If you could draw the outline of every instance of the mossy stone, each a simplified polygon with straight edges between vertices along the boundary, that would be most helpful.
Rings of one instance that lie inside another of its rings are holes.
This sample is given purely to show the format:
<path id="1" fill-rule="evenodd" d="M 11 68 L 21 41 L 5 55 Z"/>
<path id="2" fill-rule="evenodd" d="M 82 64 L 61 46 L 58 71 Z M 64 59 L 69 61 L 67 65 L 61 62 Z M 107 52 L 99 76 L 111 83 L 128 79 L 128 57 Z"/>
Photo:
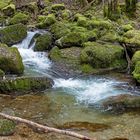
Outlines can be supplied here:
<path id="1" fill-rule="evenodd" d="M 13 134 L 15 130 L 15 126 L 16 126 L 14 122 L 9 120 L 4 119 L 0 119 L 0 136 L 5 136 L 12 135 Z"/>
<path id="2" fill-rule="evenodd" d="M 24 70 L 24 65 L 23 67 L 22 59 L 19 52 L 17 48 L 10 48 L 6 45 L 4 44 L 0 44 L 0 67 L 5 73 L 18 74 L 22 74 Z"/>
<path id="3" fill-rule="evenodd" d="M 60 10 L 64 10 L 65 9 L 65 5 L 63 4 L 53 4 L 51 7 L 51 9 L 56 11 Z"/>
<path id="4" fill-rule="evenodd" d="M 1 77 L 5 75 L 4 71 L 0 69 L 0 77 Z"/>
<path id="5" fill-rule="evenodd" d="M 132 25 L 130 24 L 125 24 L 127 25 L 123 25 L 122 28 L 124 31 L 125 32 L 130 31 L 128 30 L 133 30 L 134 29 Z"/>
<path id="6" fill-rule="evenodd" d="M 9 21 L 9 25 L 10 23 L 11 25 L 21 23 L 26 24 L 27 23 L 29 19 L 29 15 L 19 12 L 20 13 L 16 13 Z"/>
<path id="7" fill-rule="evenodd" d="M 4 43 L 10 46 L 11 45 L 15 44 L 23 40 L 27 35 L 27 29 L 25 25 L 21 24 L 14 24 L 16 25 L 11 25 L 4 28 L 0 29 L 0 42 Z"/>
<path id="8" fill-rule="evenodd" d="M 60 59 L 61 57 L 61 53 L 60 49 L 56 46 L 54 47 L 53 47 L 49 53 L 49 58 L 50 56 L 51 60 L 56 61 Z"/>
<path id="9" fill-rule="evenodd" d="M 139 60 L 140 62 L 140 51 L 136 51 L 133 56 L 132 59 L 132 66 L 134 67 Z"/>
<path id="10" fill-rule="evenodd" d="M 7 6 L 2 9 L 2 12 L 5 14 L 3 15 L 9 16 L 14 15 L 15 11 L 15 5 L 13 4 L 11 4 Z"/>
<path id="11" fill-rule="evenodd" d="M 86 47 L 82 50 L 81 55 L 81 62 L 86 64 L 90 64 L 93 68 L 109 68 L 107 67 L 116 68 L 122 68 L 126 67 L 126 62 L 123 58 L 124 53 L 124 49 L 121 46 L 112 44 L 101 44 L 94 42 L 86 42 L 88 43 L 84 43 L 84 47 Z"/>
<path id="12" fill-rule="evenodd" d="M 41 22 L 36 25 L 37 27 L 42 29 L 46 28 L 50 26 L 56 22 L 56 19 L 54 14 L 50 14 L 45 17 L 47 18 L 44 18 Z"/>
<path id="13" fill-rule="evenodd" d="M 52 42 L 52 38 L 51 34 L 47 34 L 49 33 L 41 35 L 40 36 L 36 38 L 36 44 L 34 48 L 35 51 L 45 51 L 50 49 Z"/>
<path id="14" fill-rule="evenodd" d="M 139 84 L 140 82 L 140 61 L 138 61 L 135 66 L 134 71 L 132 72 L 134 79 L 136 79 Z"/>

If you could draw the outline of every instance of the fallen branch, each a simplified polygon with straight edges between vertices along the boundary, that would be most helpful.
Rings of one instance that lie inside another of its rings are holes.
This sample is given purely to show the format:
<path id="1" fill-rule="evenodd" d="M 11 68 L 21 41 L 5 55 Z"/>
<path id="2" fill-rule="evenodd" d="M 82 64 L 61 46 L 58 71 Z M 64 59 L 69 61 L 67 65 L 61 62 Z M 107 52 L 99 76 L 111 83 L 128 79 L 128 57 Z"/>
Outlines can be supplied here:
<path id="1" fill-rule="evenodd" d="M 17 117 L 12 116 L 2 113 L 0 113 L 0 117 L 1 116 L 7 119 L 18 122 L 23 123 L 34 128 L 39 129 L 44 132 L 46 133 L 51 132 L 53 132 L 65 135 L 71 136 L 79 139 L 86 140 L 97 140 L 94 138 L 95 139 L 91 138 L 88 137 L 74 132 L 63 130 L 58 129 L 46 126 L 36 123 L 35 122 L 24 119 Z"/>

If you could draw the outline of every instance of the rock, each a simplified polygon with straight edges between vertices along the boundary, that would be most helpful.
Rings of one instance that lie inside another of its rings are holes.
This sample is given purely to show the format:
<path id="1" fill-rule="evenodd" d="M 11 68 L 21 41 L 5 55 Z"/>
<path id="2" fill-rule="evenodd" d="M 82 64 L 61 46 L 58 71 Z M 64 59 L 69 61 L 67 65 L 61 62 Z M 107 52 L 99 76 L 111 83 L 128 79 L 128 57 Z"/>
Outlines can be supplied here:
<path id="1" fill-rule="evenodd" d="M 50 26 L 56 22 L 55 15 L 54 14 L 50 14 L 45 17 L 47 18 L 42 18 L 42 22 L 38 23 L 36 26 L 41 29 L 42 29 L 46 28 Z"/>
<path id="2" fill-rule="evenodd" d="M 69 32 L 70 34 L 70 28 L 69 30 L 70 25 L 67 23 L 60 22 L 56 22 L 56 23 L 52 25 L 50 31 L 51 29 L 52 34 L 54 34 L 55 38 L 58 39 L 68 34 Z"/>
<path id="3" fill-rule="evenodd" d="M 101 44 L 94 42 L 86 42 L 88 43 L 84 43 L 84 48 L 81 53 L 81 62 L 85 64 L 89 64 L 94 68 L 111 68 L 122 69 L 126 67 L 126 62 L 123 58 L 124 54 L 124 50 L 121 46 L 112 44 Z"/>
<path id="4" fill-rule="evenodd" d="M 31 92 L 31 91 L 35 92 L 36 91 L 42 91 L 46 89 L 51 88 L 53 83 L 49 78 L 45 77 L 16 77 L 18 78 L 11 79 L 7 79 L 0 81 L 0 93 L 5 94 L 15 95 L 13 94 L 19 95 Z"/>
<path id="5" fill-rule="evenodd" d="M 0 119 L 0 136 L 7 136 L 12 135 L 15 131 L 15 123 L 9 120 L 4 119 Z"/>
<path id="6" fill-rule="evenodd" d="M 22 74 L 24 70 L 24 65 L 23 67 L 22 59 L 19 52 L 17 48 L 10 48 L 6 45 L 4 44 L 0 44 L 0 67 L 5 73 L 16 74 Z"/>
<path id="7" fill-rule="evenodd" d="M 117 113 L 121 113 L 125 111 L 135 111 L 140 109 L 140 96 L 136 96 L 127 94 L 121 94 L 123 95 L 113 96 L 108 98 L 102 101 L 101 100 L 101 104 L 102 108 L 108 111 L 111 111 Z"/>
<path id="8" fill-rule="evenodd" d="M 67 20 L 72 16 L 72 12 L 71 11 L 66 9 L 65 11 L 64 9 L 61 13 L 61 18 L 65 20 Z"/>
<path id="9" fill-rule="evenodd" d="M 3 28 L 0 29 L 0 42 L 4 43 L 10 46 L 11 45 L 15 44 L 23 40 L 27 35 L 27 30 L 26 26 L 25 26 L 22 24 L 18 24 L 14 25 L 11 25 L 7 27 Z"/>
<path id="10" fill-rule="evenodd" d="M 7 6 L 2 9 L 2 13 L 3 12 L 5 16 L 9 16 L 14 15 L 15 11 L 15 5 L 13 4 L 11 4 Z"/>
<path id="11" fill-rule="evenodd" d="M 134 29 L 132 25 L 130 24 L 125 24 L 127 25 L 122 25 L 122 28 L 124 32 L 126 32 L 130 30 L 133 30 Z"/>
<path id="12" fill-rule="evenodd" d="M 140 61 L 138 61 L 135 66 L 134 71 L 132 72 L 134 79 L 136 79 L 139 84 L 140 82 Z"/>
<path id="13" fill-rule="evenodd" d="M 87 41 L 88 41 L 87 35 L 85 33 L 79 32 L 74 32 L 76 31 L 68 33 L 66 36 L 64 36 L 58 40 L 57 39 L 56 45 L 57 45 L 62 48 L 74 46 L 81 46 L 82 44 L 83 43 Z"/>
<path id="14" fill-rule="evenodd" d="M 64 10 L 65 9 L 65 5 L 63 4 L 53 4 L 51 7 L 51 9 L 56 11 L 60 10 Z"/>
<path id="15" fill-rule="evenodd" d="M 74 129 L 79 130 L 88 130 L 94 132 L 98 131 L 102 131 L 110 128 L 110 126 L 105 124 L 96 123 L 84 122 L 68 122 L 62 125 L 63 126 L 58 126 L 59 129 L 72 129 L 76 130 Z"/>
<path id="16" fill-rule="evenodd" d="M 132 58 L 132 64 L 131 68 L 133 72 L 132 72 L 134 79 L 136 79 L 139 84 L 140 82 L 140 51 L 136 51 Z"/>
<path id="17" fill-rule="evenodd" d="M 126 43 L 127 47 L 131 48 L 132 52 L 133 53 L 138 50 L 140 49 L 140 31 L 138 30 L 130 30 L 126 32 L 123 36 L 123 38 L 122 42 Z"/>
<path id="18" fill-rule="evenodd" d="M 4 71 L 0 69 L 0 77 L 3 77 L 5 75 Z"/>
<path id="19" fill-rule="evenodd" d="M 74 47 L 74 46 L 70 48 L 60 49 L 57 47 L 52 48 L 52 49 L 49 54 L 50 59 L 53 60 L 54 64 L 53 62 L 54 65 L 52 65 L 52 69 L 53 69 L 58 73 L 61 75 L 64 75 L 62 76 L 67 77 L 81 73 L 80 58 L 80 54 L 82 49 L 78 47 Z"/>
<path id="20" fill-rule="evenodd" d="M 20 23 L 25 24 L 27 23 L 29 19 L 29 15 L 19 12 L 20 13 L 16 13 L 9 21 L 9 25 L 10 23 L 11 25 Z"/>
<path id="21" fill-rule="evenodd" d="M 77 24 L 80 26 L 85 27 L 87 26 L 87 21 L 86 17 L 82 16 L 79 16 L 77 20 Z"/>
<path id="22" fill-rule="evenodd" d="M 40 36 L 36 38 L 36 44 L 34 48 L 35 51 L 45 51 L 50 49 L 52 44 L 52 38 L 51 34 L 47 33 L 47 34 L 40 35 Z"/>

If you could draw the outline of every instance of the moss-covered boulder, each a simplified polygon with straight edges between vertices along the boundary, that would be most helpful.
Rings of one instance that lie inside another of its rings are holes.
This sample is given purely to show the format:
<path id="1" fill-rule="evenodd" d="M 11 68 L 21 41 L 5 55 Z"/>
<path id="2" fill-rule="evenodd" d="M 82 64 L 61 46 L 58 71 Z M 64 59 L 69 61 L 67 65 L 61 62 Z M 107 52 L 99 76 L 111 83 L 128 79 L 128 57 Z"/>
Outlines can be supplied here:
<path id="1" fill-rule="evenodd" d="M 24 65 L 23 67 L 22 59 L 17 48 L 10 48 L 6 45 L 4 44 L 0 44 L 0 69 L 2 69 L 5 73 L 18 74 L 22 74 L 24 70 Z"/>
<path id="2" fill-rule="evenodd" d="M 140 51 L 136 51 L 133 56 L 132 59 L 132 66 L 134 67 L 139 60 L 140 62 Z"/>
<path id="3" fill-rule="evenodd" d="M 0 69 L 0 77 L 3 77 L 5 75 L 4 71 Z"/>
<path id="4" fill-rule="evenodd" d="M 63 37 L 58 40 L 57 40 L 56 44 L 60 47 L 62 48 L 66 47 L 77 46 L 81 46 L 82 44 L 83 43 L 87 41 L 88 41 L 87 35 L 85 33 L 81 32 L 77 32 L 73 31 L 75 32 L 71 32 L 67 34 L 67 35 Z"/>
<path id="5" fill-rule="evenodd" d="M 26 26 L 25 26 L 22 24 L 15 24 L 17 25 L 13 25 L 3 28 L 0 29 L 0 42 L 4 43 L 8 45 L 12 45 L 21 41 L 27 36 L 27 30 Z"/>
<path id="6" fill-rule="evenodd" d="M 53 4 L 51 7 L 51 9 L 56 11 L 60 10 L 64 10 L 65 9 L 65 5 L 63 4 Z"/>
<path id="7" fill-rule="evenodd" d="M 11 0 L 0 0 L 0 12 L 4 7 L 8 6 Z"/>
<path id="8" fill-rule="evenodd" d="M 138 61 L 135 66 L 134 69 L 134 71 L 132 72 L 134 79 L 136 79 L 139 84 L 140 82 L 140 61 Z"/>
<path id="9" fill-rule="evenodd" d="M 82 50 L 81 55 L 81 62 L 86 64 L 90 64 L 93 68 L 120 68 L 122 69 L 126 67 L 126 62 L 123 58 L 124 54 L 124 50 L 121 46 L 112 44 L 101 44 L 94 42 L 86 42 L 88 43 L 84 43 L 84 47 L 86 47 Z"/>
<path id="10" fill-rule="evenodd" d="M 28 93 L 32 91 L 42 91 L 46 89 L 51 88 L 53 84 L 53 81 L 46 77 L 18 77 L 20 78 L 9 79 L 1 80 L 0 83 L 0 92 L 4 94 L 9 94 L 14 95 L 14 94 L 18 95 Z"/>
<path id="11" fill-rule="evenodd" d="M 4 119 L 0 119 L 0 136 L 5 136 L 12 135 L 15 131 L 15 125 L 16 127 L 15 123 L 9 120 Z"/>
<path id="12" fill-rule="evenodd" d="M 68 34 L 69 32 L 70 34 L 70 25 L 67 23 L 61 22 L 57 22 L 52 25 L 50 31 L 51 29 L 52 34 L 54 34 L 55 38 L 58 39 Z"/>
<path id="13" fill-rule="evenodd" d="M 42 18 L 41 22 L 40 22 L 36 25 L 37 27 L 42 29 L 46 28 L 50 26 L 56 22 L 56 19 L 54 14 L 50 14 L 46 16 L 47 17 Z"/>
<path id="14" fill-rule="evenodd" d="M 130 30 L 133 30 L 134 29 L 132 25 L 130 24 L 125 24 L 127 25 L 122 25 L 122 28 L 124 32 L 126 32 Z"/>
<path id="15" fill-rule="evenodd" d="M 19 12 L 20 13 L 16 13 L 9 21 L 9 25 L 10 23 L 11 25 L 21 23 L 26 24 L 27 23 L 29 19 L 29 15 Z"/>
<path id="16" fill-rule="evenodd" d="M 134 52 L 140 49 L 140 31 L 138 30 L 130 30 L 126 32 L 123 37 L 123 42 L 127 44 L 127 46 L 131 48 L 133 52 Z"/>
<path id="17" fill-rule="evenodd" d="M 14 15 L 15 11 L 15 5 L 13 4 L 11 4 L 7 6 L 2 9 L 2 13 L 3 12 L 5 16 L 9 16 Z"/>
<path id="18" fill-rule="evenodd" d="M 42 51 L 49 50 L 51 47 L 52 42 L 52 38 L 51 34 L 47 33 L 47 34 L 40 35 L 40 36 L 36 38 L 36 44 L 34 48 L 35 51 Z"/>
<path id="19" fill-rule="evenodd" d="M 57 47 L 52 48 L 49 54 L 49 58 L 54 62 L 54 65 L 52 65 L 52 69 L 55 69 L 55 71 L 59 71 L 59 74 L 65 76 L 69 76 L 67 77 L 71 76 L 81 73 L 80 56 L 80 55 L 82 48 L 76 47 L 72 46 L 74 47 L 68 48 L 60 49 Z"/>

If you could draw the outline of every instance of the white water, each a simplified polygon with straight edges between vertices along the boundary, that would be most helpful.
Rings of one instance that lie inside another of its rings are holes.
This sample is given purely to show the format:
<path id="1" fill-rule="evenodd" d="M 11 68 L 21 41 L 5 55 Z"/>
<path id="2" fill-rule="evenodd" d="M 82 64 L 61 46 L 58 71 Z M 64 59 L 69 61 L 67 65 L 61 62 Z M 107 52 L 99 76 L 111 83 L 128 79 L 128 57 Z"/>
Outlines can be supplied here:
<path id="1" fill-rule="evenodd" d="M 27 37 L 20 43 L 13 46 L 16 47 L 17 47 L 22 57 L 25 68 L 26 70 L 26 68 L 31 70 L 31 72 L 38 72 L 40 74 L 44 74 L 44 71 L 48 70 L 51 66 L 51 61 L 48 59 L 47 54 L 46 52 L 34 52 L 33 47 L 34 49 L 35 43 L 34 41 L 32 44 L 30 44 L 32 39 L 37 32 L 38 34 L 37 30 L 36 32 L 28 32 L 28 33 Z"/>
<path id="2" fill-rule="evenodd" d="M 73 79 L 71 78 L 66 80 L 61 78 L 57 79 L 53 79 L 54 81 L 54 89 L 60 89 L 67 94 L 72 94 L 76 98 L 78 102 L 89 104 L 95 103 L 110 96 L 112 96 L 120 94 L 128 93 L 128 91 L 125 91 L 121 89 L 117 89 L 116 86 L 120 85 L 121 82 L 116 81 L 111 79 L 103 78 L 99 78 L 93 77 L 95 78 L 79 79 Z M 48 58 L 46 53 L 44 52 L 34 52 L 33 50 L 35 43 L 33 43 L 30 47 L 29 45 L 33 37 L 36 33 L 37 32 L 28 32 L 28 36 L 20 43 L 16 45 L 15 45 L 18 49 L 23 59 L 23 62 L 25 66 L 25 69 L 30 69 L 32 73 L 33 71 L 38 72 L 37 75 L 37 76 L 41 74 L 40 73 L 44 75 L 49 75 L 47 71 L 48 69 L 51 70 L 51 62 Z"/>

